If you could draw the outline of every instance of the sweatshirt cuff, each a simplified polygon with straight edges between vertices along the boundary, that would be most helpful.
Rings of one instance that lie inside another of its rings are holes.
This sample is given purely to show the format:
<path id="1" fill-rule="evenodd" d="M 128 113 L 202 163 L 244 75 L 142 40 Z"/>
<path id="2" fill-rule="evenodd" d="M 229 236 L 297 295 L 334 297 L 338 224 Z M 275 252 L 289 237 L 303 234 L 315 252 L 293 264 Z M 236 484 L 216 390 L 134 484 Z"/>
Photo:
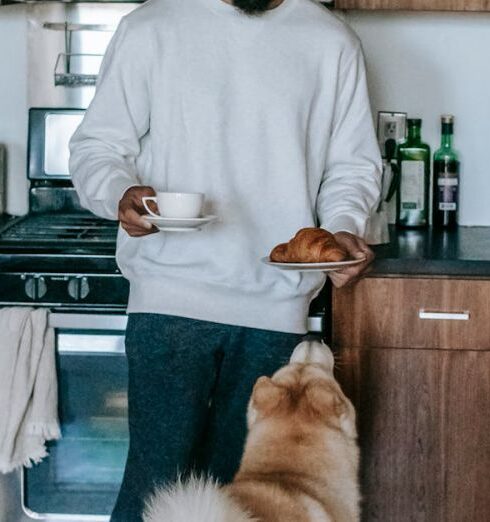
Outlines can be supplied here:
<path id="1" fill-rule="evenodd" d="M 363 238 L 365 233 L 366 225 L 366 219 L 361 219 L 350 216 L 344 215 L 335 218 L 328 222 L 322 223 L 321 227 L 327 230 L 332 233 L 343 232 L 347 232 Z"/>
<path id="2" fill-rule="evenodd" d="M 117 220 L 119 211 L 119 203 L 126 192 L 130 188 L 136 186 L 140 186 L 140 184 L 131 179 L 125 178 L 118 178 L 114 179 L 109 183 L 108 188 L 108 192 L 109 196 L 107 204 L 109 213 L 113 216 L 113 219 Z"/>

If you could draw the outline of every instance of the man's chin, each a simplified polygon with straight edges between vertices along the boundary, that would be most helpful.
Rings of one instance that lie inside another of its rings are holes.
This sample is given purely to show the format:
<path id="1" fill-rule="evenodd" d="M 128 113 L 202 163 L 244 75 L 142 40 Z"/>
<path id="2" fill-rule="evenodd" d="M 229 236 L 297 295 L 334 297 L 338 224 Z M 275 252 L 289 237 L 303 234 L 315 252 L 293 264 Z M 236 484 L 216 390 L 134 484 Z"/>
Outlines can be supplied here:
<path id="1" fill-rule="evenodd" d="M 259 15 L 263 13 L 268 10 L 272 0 L 233 0 L 233 5 L 243 12 L 250 15 Z"/>

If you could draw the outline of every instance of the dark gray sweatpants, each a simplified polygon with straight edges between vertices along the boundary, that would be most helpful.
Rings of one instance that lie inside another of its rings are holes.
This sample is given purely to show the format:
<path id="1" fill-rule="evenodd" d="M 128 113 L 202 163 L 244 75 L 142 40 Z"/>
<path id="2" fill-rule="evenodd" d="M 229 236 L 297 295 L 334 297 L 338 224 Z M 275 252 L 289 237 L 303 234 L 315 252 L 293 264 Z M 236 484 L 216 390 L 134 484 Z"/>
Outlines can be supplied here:
<path id="1" fill-rule="evenodd" d="M 287 363 L 294 348 L 301 340 L 301 335 L 233 326 L 158 314 L 130 314 L 126 335 L 126 348 L 129 370 L 128 390 L 130 445 L 122 486 L 110 522 L 140 522 L 144 499 L 157 486 L 174 481 L 178 474 L 185 474 L 193 470 L 208 473 L 224 483 L 231 481 L 239 465 L 246 433 L 246 408 L 255 380 L 262 375 L 271 375 L 281 366 Z"/>

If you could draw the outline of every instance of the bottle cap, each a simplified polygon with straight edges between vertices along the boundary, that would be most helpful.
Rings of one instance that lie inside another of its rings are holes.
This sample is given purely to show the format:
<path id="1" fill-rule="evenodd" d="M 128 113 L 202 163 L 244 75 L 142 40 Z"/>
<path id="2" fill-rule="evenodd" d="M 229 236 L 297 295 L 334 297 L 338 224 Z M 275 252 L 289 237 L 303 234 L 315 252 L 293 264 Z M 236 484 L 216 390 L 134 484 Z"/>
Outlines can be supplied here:
<path id="1" fill-rule="evenodd" d="M 454 123 L 454 116 L 449 114 L 445 114 L 441 116 L 441 119 L 442 123 Z"/>

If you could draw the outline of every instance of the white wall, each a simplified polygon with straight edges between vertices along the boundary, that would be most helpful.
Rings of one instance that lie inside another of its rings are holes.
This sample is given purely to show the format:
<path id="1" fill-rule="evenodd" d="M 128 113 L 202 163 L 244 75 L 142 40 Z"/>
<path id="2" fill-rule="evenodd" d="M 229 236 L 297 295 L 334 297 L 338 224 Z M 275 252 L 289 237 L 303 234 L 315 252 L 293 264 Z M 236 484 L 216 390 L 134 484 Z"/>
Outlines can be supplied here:
<path id="1" fill-rule="evenodd" d="M 439 140 L 439 115 L 448 112 L 456 114 L 456 144 L 463 158 L 460 223 L 468 225 L 490 225 L 490 162 L 486 159 L 490 151 L 490 14 L 449 13 L 367 12 L 349 12 L 346 18 L 362 39 L 367 58 L 373 110 L 399 110 L 424 119 L 423 136 L 435 149 Z M 0 142 L 7 143 L 9 159 L 8 194 L 8 211 L 17 214 L 27 211 L 27 187 L 25 171 L 27 112 L 27 28 L 25 6 L 0 7 Z"/>
<path id="2" fill-rule="evenodd" d="M 16 214 L 24 213 L 27 209 L 26 153 L 28 111 L 27 104 L 27 32 L 26 9 L 25 5 L 17 6 L 4 6 L 0 8 L 0 143 L 4 143 L 7 147 L 7 162 L 8 168 L 7 191 L 7 211 Z"/>
<path id="3" fill-rule="evenodd" d="M 362 39 L 367 61 L 373 112 L 384 110 L 408 112 L 410 116 L 423 118 L 423 137 L 435 150 L 439 145 L 440 127 L 439 118 L 442 113 L 451 113 L 456 115 L 455 144 L 462 158 L 460 223 L 466 225 L 490 225 L 490 66 L 490 13 L 452 13 L 364 12 L 359 11 L 347 13 L 347 21 Z"/>

